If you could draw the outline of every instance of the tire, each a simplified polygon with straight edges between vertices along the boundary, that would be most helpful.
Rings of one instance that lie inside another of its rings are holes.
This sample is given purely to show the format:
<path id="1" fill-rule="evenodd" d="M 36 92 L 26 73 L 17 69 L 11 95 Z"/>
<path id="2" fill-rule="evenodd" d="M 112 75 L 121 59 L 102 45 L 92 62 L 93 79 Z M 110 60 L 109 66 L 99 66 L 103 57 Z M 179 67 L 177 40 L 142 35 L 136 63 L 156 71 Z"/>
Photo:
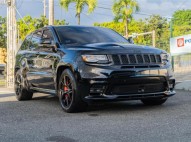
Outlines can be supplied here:
<path id="1" fill-rule="evenodd" d="M 145 99 L 141 100 L 144 105 L 152 106 L 156 105 L 160 105 L 164 104 L 167 100 L 167 98 L 165 99 Z"/>
<path id="2" fill-rule="evenodd" d="M 29 90 L 26 79 L 24 78 L 20 70 L 18 70 L 15 76 L 15 85 L 14 83 L 15 87 L 15 94 L 18 101 L 20 101 L 31 100 L 33 96 L 33 93 Z"/>
<path id="3" fill-rule="evenodd" d="M 72 72 L 68 69 L 67 69 L 63 71 L 60 78 L 58 86 L 58 91 L 57 89 L 60 104 L 63 110 L 68 113 L 80 112 L 85 111 L 87 107 L 87 103 L 85 103 L 82 99 L 82 94 L 84 95 L 83 89 L 80 89 L 79 85 L 76 80 Z"/>

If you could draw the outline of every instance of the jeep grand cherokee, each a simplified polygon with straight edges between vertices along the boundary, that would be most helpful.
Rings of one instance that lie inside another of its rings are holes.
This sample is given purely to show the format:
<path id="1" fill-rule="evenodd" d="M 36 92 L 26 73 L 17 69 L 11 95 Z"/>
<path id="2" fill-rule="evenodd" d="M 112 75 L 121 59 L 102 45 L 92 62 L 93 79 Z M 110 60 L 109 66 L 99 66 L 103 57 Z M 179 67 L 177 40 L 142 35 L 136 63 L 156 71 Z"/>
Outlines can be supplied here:
<path id="1" fill-rule="evenodd" d="M 130 44 L 127 39 L 110 29 L 97 27 L 73 26 L 48 26 L 34 32 L 27 36 L 16 56 L 15 77 L 15 88 L 16 96 L 19 101 L 32 99 L 33 93 L 36 92 L 41 92 L 56 95 L 59 97 L 59 101 L 64 111 L 69 112 L 83 111 L 89 102 L 106 101 L 140 100 L 147 105 L 162 105 L 167 99 L 167 98 L 175 94 L 174 88 L 175 82 L 169 56 L 165 51 L 152 47 Z"/>

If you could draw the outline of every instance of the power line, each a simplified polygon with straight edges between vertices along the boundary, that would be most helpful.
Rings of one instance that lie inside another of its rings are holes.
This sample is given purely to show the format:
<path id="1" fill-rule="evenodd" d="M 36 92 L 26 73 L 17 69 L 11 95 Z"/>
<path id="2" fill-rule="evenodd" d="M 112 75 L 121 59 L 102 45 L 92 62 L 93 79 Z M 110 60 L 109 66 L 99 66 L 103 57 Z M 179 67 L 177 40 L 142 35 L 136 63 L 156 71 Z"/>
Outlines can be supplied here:
<path id="1" fill-rule="evenodd" d="M 177 10 L 182 9 L 180 8 L 185 5 L 183 4 L 188 0 L 186 0 L 182 2 L 178 8 L 176 8 L 178 9 L 174 11 L 178 11 Z"/>
<path id="2" fill-rule="evenodd" d="M 108 10 L 112 10 L 113 9 L 105 7 L 97 6 L 97 8 Z"/>
<path id="3" fill-rule="evenodd" d="M 27 26 L 29 28 L 28 24 L 27 24 L 23 18 L 23 17 L 14 4 L 14 7 L 16 11 L 22 20 Z"/>

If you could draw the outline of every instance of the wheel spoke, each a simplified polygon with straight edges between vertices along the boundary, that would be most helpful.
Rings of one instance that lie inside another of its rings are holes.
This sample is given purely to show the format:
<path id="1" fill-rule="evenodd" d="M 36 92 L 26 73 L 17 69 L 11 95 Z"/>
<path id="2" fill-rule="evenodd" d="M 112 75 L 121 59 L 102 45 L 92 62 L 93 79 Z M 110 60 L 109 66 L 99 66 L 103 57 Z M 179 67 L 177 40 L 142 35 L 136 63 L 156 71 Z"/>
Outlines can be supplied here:
<path id="1" fill-rule="evenodd" d="M 68 98 L 71 103 L 72 100 L 72 96 L 69 94 L 68 93 Z"/>
<path id="2" fill-rule="evenodd" d="M 66 87 L 66 76 L 64 76 L 64 84 Z"/>
<path id="3" fill-rule="evenodd" d="M 67 94 L 71 94 L 72 92 L 72 90 L 69 90 L 65 91 L 61 89 L 60 92 L 63 94 L 61 95 Z"/>
<path id="4" fill-rule="evenodd" d="M 69 106 L 69 102 L 67 97 L 66 100 L 66 106 Z"/>
<path id="5" fill-rule="evenodd" d="M 63 76 L 63 77 L 60 88 L 60 93 L 61 97 L 60 95 L 61 102 L 63 106 L 64 107 L 68 108 L 68 106 L 69 108 L 72 102 L 73 96 L 72 96 L 73 94 L 72 83 L 69 77 L 67 76 Z"/>

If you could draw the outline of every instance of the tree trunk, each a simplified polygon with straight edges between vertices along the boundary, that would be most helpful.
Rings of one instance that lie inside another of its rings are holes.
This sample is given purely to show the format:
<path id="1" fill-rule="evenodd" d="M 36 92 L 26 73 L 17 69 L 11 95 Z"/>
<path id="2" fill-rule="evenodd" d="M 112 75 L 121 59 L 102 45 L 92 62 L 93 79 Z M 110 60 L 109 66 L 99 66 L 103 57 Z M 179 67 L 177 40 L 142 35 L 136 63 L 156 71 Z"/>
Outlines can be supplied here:
<path id="1" fill-rule="evenodd" d="M 128 18 L 126 18 L 125 25 L 125 37 L 128 38 Z"/>
<path id="2" fill-rule="evenodd" d="M 78 25 L 80 25 L 80 14 L 79 12 L 77 16 L 78 18 Z"/>

